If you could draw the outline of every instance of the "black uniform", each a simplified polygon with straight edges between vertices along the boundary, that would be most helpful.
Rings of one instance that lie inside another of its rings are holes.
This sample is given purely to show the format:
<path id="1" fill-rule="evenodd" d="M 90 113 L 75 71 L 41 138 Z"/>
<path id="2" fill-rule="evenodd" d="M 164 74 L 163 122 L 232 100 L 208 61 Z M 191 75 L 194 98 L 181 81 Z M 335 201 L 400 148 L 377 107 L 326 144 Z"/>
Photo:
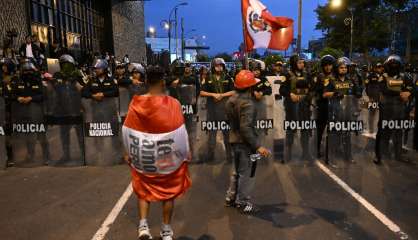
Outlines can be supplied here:
<path id="1" fill-rule="evenodd" d="M 332 98 L 328 100 L 328 121 L 333 122 L 345 122 L 356 121 L 359 115 L 359 107 L 357 99 L 361 97 L 361 88 L 356 81 L 350 78 L 350 75 L 346 75 L 344 79 L 339 77 L 332 81 L 324 83 L 324 93 L 329 92 L 333 92 L 334 94 Z M 329 132 L 328 135 L 328 149 L 337 150 L 333 153 L 341 153 L 344 160 L 353 162 L 351 144 L 351 131 L 344 131 L 342 132 Z"/>
<path id="2" fill-rule="evenodd" d="M 89 81 L 83 89 L 82 94 L 82 96 L 86 98 L 90 98 L 95 94 L 99 93 L 103 93 L 105 98 L 110 97 L 118 97 L 119 93 L 118 92 L 118 86 L 114 79 L 106 75 L 102 81 L 98 79 L 100 78 L 95 77 Z"/>
<path id="3" fill-rule="evenodd" d="M 328 74 L 320 73 L 316 78 L 315 76 L 313 81 L 316 98 L 317 112 L 316 116 L 317 128 L 317 135 L 316 133 L 317 141 L 317 152 L 319 158 L 321 154 L 321 146 L 323 134 L 326 128 L 328 120 L 328 99 L 323 97 L 324 89 L 324 84 L 335 81 L 335 76 L 332 74 Z"/>
<path id="4" fill-rule="evenodd" d="M 11 103 L 11 122 L 19 124 L 30 124 L 28 123 L 40 124 L 44 124 L 44 115 L 43 111 L 44 91 L 40 74 L 36 71 L 31 73 L 23 74 L 18 78 L 11 82 L 10 89 L 8 93 L 8 97 Z M 43 156 L 43 163 L 47 164 L 49 160 L 48 144 L 47 142 L 45 133 L 36 133 L 25 136 L 23 140 L 21 135 L 16 141 L 25 141 L 27 151 L 26 162 L 32 161 L 35 154 L 35 149 L 37 141 L 39 141 L 41 145 Z M 30 97 L 33 99 L 28 104 L 24 104 L 17 101 L 21 97 Z M 14 159 L 17 161 L 21 159 Z"/>
<path id="5" fill-rule="evenodd" d="M 223 73 L 218 80 L 215 75 L 216 74 L 211 74 L 207 80 L 202 86 L 202 90 L 206 92 L 215 93 L 225 93 L 234 90 L 233 82 L 231 78 L 225 73 Z M 228 98 L 223 98 L 221 101 L 217 102 L 211 97 L 207 97 L 207 121 L 212 121 L 216 122 L 221 121 L 227 121 L 225 109 L 225 104 Z M 211 161 L 214 156 L 214 150 L 216 146 L 216 135 L 217 131 L 210 131 L 208 141 L 208 152 L 207 159 Z M 232 160 L 229 141 L 229 132 L 226 129 L 222 131 L 222 133 L 228 161 Z"/>
<path id="6" fill-rule="evenodd" d="M 383 128 L 382 121 L 400 120 L 404 120 L 409 118 L 407 110 L 407 103 L 401 101 L 400 93 L 408 91 L 412 93 L 413 89 L 413 82 L 405 73 L 401 73 L 390 75 L 386 72 L 383 76 L 381 100 L 379 108 L 380 108 L 378 131 L 376 138 L 376 161 L 380 162 L 383 155 L 389 155 L 390 152 L 387 152 L 389 148 L 391 139 L 394 147 L 395 160 L 402 160 L 402 141 L 403 129 L 395 129 Z"/>
<path id="7" fill-rule="evenodd" d="M 81 88 L 85 84 L 79 71 L 74 68 L 74 70 L 69 72 L 58 72 L 54 74 L 54 78 L 52 84 L 56 96 L 54 99 L 52 116 L 59 126 L 60 130 L 60 136 L 63 154 L 60 160 L 54 164 L 63 164 L 68 162 L 71 160 L 70 155 L 70 150 L 73 146 L 77 146 L 81 154 L 83 147 L 83 137 L 81 125 L 82 121 L 81 114 L 82 107 L 81 100 Z M 71 144 L 71 129 L 74 128 L 77 135 L 78 145 Z M 81 159 L 74 159 L 74 161 L 78 161 Z M 81 158 L 81 156 L 77 156 L 76 158 Z"/>
<path id="8" fill-rule="evenodd" d="M 365 87 L 366 93 L 369 99 L 368 106 L 367 104 L 368 110 L 368 128 L 370 133 L 374 133 L 376 128 L 375 127 L 375 120 L 378 114 L 378 108 L 375 108 L 377 107 L 380 100 L 380 96 L 382 88 L 383 79 L 383 75 L 373 72 L 371 72 L 367 77 L 365 81 Z"/>
<path id="9" fill-rule="evenodd" d="M 284 97 L 284 105 L 286 114 L 285 121 L 310 121 L 312 113 L 310 108 L 311 106 L 313 95 L 313 86 L 311 78 L 306 71 L 294 71 L 290 70 L 285 73 L 286 79 L 280 88 L 280 95 Z M 302 159 L 310 161 L 311 159 L 309 144 L 310 130 L 302 130 L 301 134 Z M 285 155 L 284 162 L 287 162 L 291 160 L 293 143 L 296 132 L 295 130 L 287 130 L 286 134 Z M 300 102 L 293 102 L 290 97 L 291 93 L 297 95 L 302 98 Z"/>

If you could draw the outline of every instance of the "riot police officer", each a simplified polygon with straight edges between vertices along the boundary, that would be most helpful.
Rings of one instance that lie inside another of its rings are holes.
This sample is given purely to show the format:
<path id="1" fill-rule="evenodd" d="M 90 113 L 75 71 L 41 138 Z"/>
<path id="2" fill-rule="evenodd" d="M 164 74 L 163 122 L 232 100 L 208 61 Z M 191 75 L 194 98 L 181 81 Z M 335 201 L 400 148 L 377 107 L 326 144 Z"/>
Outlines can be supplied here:
<path id="1" fill-rule="evenodd" d="M 336 63 L 336 78 L 330 81 L 324 81 L 324 90 L 323 97 L 328 99 L 329 110 L 328 111 L 328 121 L 343 122 L 355 121 L 359 115 L 358 102 L 356 99 L 361 97 L 361 90 L 356 81 L 349 76 L 348 72 L 348 68 L 350 65 L 350 61 L 346 58 L 339 58 Z M 336 149 L 335 153 L 342 153 L 343 159 L 350 162 L 355 163 L 355 162 L 352 156 L 351 139 L 351 131 L 345 131 L 341 132 L 329 132 L 327 140 L 327 145 L 331 144 L 334 146 L 329 146 L 328 149 Z"/>
<path id="2" fill-rule="evenodd" d="M 184 61 L 180 59 L 176 59 L 171 65 L 170 73 L 167 77 L 166 83 L 168 89 L 169 95 L 177 99 L 178 99 L 178 96 L 177 87 L 180 83 L 180 77 L 184 75 L 185 67 L 185 63 Z"/>
<path id="3" fill-rule="evenodd" d="M 322 72 L 317 75 L 319 76 L 314 77 L 315 90 L 317 111 L 316 114 L 317 127 L 316 138 L 317 144 L 316 148 L 317 152 L 317 157 L 321 159 L 321 150 L 322 140 L 323 134 L 327 124 L 328 118 L 328 100 L 323 97 L 324 89 L 324 84 L 335 80 L 334 71 L 333 73 L 334 65 L 336 60 L 333 56 L 329 55 L 324 55 L 321 59 L 320 63 Z"/>
<path id="4" fill-rule="evenodd" d="M 21 76 L 11 83 L 9 95 L 11 102 L 12 123 L 19 124 L 44 124 L 43 105 L 44 98 L 43 93 L 43 87 L 40 73 L 33 63 L 29 60 L 25 60 L 21 67 Z M 26 155 L 25 164 L 34 161 L 36 143 L 38 142 L 41 144 L 43 159 L 43 164 L 47 165 L 49 160 L 48 144 L 46 140 L 45 132 L 36 131 L 25 137 L 20 136 L 16 141 L 22 141 L 26 142 Z M 14 159 L 15 163 L 19 159 Z"/>
<path id="5" fill-rule="evenodd" d="M 395 159 L 399 161 L 402 160 L 402 139 L 403 129 L 392 129 L 384 125 L 385 122 L 394 121 L 401 121 L 410 117 L 406 110 L 407 103 L 410 102 L 411 93 L 413 90 L 413 84 L 411 79 L 405 73 L 401 72 L 402 66 L 402 61 L 400 57 L 396 55 L 390 55 L 384 64 L 385 68 L 385 72 L 383 75 L 382 91 L 380 101 L 380 108 L 378 128 L 376 139 L 376 150 L 375 148 L 376 158 L 373 163 L 380 164 L 382 159 L 383 154 L 389 154 L 388 150 L 390 145 L 390 140 L 392 140 L 394 151 Z"/>
<path id="6" fill-rule="evenodd" d="M 78 144 L 78 148 L 82 153 L 83 145 L 83 138 L 81 126 L 81 122 L 79 123 L 77 119 L 81 119 L 81 91 L 84 85 L 83 78 L 79 70 L 77 69 L 75 60 L 72 56 L 65 54 L 59 58 L 59 61 L 61 70 L 53 75 L 52 86 L 56 95 L 54 99 L 52 116 L 66 122 L 66 124 L 59 126 L 60 130 L 60 135 L 63 154 L 60 160 L 55 164 L 62 164 L 71 160 L 70 153 L 70 133 L 72 128 L 74 128 L 77 134 Z"/>
<path id="7" fill-rule="evenodd" d="M 146 79 L 145 68 L 141 65 L 143 64 L 136 63 L 132 63 L 128 68 L 131 74 L 131 76 L 129 79 L 131 84 L 129 88 L 130 90 L 131 98 L 135 95 L 145 95 L 148 90 L 146 83 Z"/>
<path id="8" fill-rule="evenodd" d="M 368 127 L 369 133 L 375 133 L 375 121 L 379 111 L 378 110 L 378 103 L 379 103 L 382 86 L 383 78 L 382 73 L 383 75 L 383 66 L 381 63 L 377 63 L 374 67 L 373 71 L 369 73 L 366 80 L 365 81 L 365 85 L 366 93 L 368 97 L 368 103 L 367 105 L 369 117 L 368 118 Z"/>
<path id="9" fill-rule="evenodd" d="M 234 160 L 233 169 L 230 180 L 230 186 L 226 195 L 226 206 L 233 206 L 245 214 L 249 214 L 259 210 L 250 200 L 250 196 L 253 185 L 254 177 L 252 171 L 250 155 L 257 153 L 265 157 L 270 154 L 268 150 L 259 143 L 255 126 L 256 118 L 257 114 L 256 101 L 254 94 L 255 90 L 254 88 L 258 81 L 255 77 L 253 73 L 247 70 L 243 70 L 236 75 L 235 86 L 237 94 L 231 97 L 226 104 L 226 113 L 231 126 L 230 143 L 231 141 Z"/>
<path id="10" fill-rule="evenodd" d="M 221 58 L 214 58 L 211 64 L 211 73 L 208 80 L 202 87 L 200 94 L 201 97 L 207 97 L 207 121 L 219 122 L 227 120 L 225 112 L 225 104 L 228 98 L 234 94 L 233 87 L 233 82 L 226 72 L 226 66 L 225 61 Z M 214 161 L 214 150 L 216 146 L 216 135 L 218 130 L 209 132 L 208 144 L 208 148 L 207 161 Z M 228 129 L 222 129 L 224 143 L 228 162 L 232 160 L 229 141 L 229 137 Z"/>
<path id="11" fill-rule="evenodd" d="M 87 136 L 84 141 L 85 143 L 85 160 L 87 165 L 112 165 L 117 164 L 121 159 L 120 152 L 120 140 L 118 136 L 119 127 L 118 108 L 117 102 L 119 94 L 117 83 L 113 78 L 109 77 L 107 72 L 108 66 L 107 61 L 103 59 L 97 59 L 93 65 L 95 75 L 89 81 L 83 89 L 82 94 L 85 99 L 82 100 L 84 111 L 84 119 L 87 130 L 85 131 Z"/>
<path id="12" fill-rule="evenodd" d="M 182 75 L 178 77 L 177 92 L 178 100 L 180 101 L 185 119 L 185 123 L 189 138 L 190 145 L 192 154 L 194 154 L 195 149 L 196 135 L 196 116 L 198 109 L 197 102 L 198 104 L 198 96 L 200 92 L 200 83 L 194 72 L 191 62 L 187 61 L 184 64 L 184 70 Z"/>
<path id="13" fill-rule="evenodd" d="M 311 105 L 313 94 L 312 90 L 313 86 L 311 79 L 305 69 L 305 58 L 297 54 L 290 57 L 290 69 L 285 73 L 286 79 L 280 89 L 280 93 L 284 98 L 284 104 L 286 116 L 286 121 L 311 121 Z M 302 151 L 302 159 L 309 162 L 312 160 L 309 146 L 310 130 L 301 130 L 300 134 Z M 286 130 L 285 147 L 285 155 L 282 162 L 285 163 L 291 160 L 293 144 L 296 132 L 295 130 Z"/>
<path id="14" fill-rule="evenodd" d="M 95 76 L 89 80 L 89 81 L 85 86 L 82 91 L 82 96 L 86 98 L 91 98 L 97 101 L 101 101 L 105 98 L 110 97 L 118 97 L 118 88 L 117 84 L 113 78 L 109 77 L 107 73 L 108 65 L 107 61 L 103 59 L 98 59 L 93 65 Z"/>

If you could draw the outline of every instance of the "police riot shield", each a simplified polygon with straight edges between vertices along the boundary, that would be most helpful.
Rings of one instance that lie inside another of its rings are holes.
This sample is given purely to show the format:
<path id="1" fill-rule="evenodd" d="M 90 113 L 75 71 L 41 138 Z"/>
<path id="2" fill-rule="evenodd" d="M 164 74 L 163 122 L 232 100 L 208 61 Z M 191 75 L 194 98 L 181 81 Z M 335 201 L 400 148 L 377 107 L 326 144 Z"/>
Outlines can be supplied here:
<path id="1" fill-rule="evenodd" d="M 364 130 L 364 124 L 360 117 L 360 111 L 359 98 L 352 95 L 346 95 L 342 96 L 334 97 L 328 100 L 328 120 L 326 142 L 326 151 L 325 160 L 326 162 L 335 166 L 341 161 L 354 163 L 356 159 L 355 153 L 361 153 L 361 149 L 364 145 L 361 139 L 361 135 Z"/>
<path id="2" fill-rule="evenodd" d="M 381 101 L 380 108 L 378 131 L 376 138 L 376 160 L 380 161 L 387 159 L 394 159 L 400 161 L 408 161 L 410 158 L 407 153 L 410 152 L 412 145 L 412 136 L 416 123 L 410 114 L 411 108 L 408 107 L 410 103 L 402 102 L 399 96 L 383 96 Z"/>
<path id="3" fill-rule="evenodd" d="M 188 133 L 190 146 L 193 158 L 192 159 L 196 159 L 195 146 L 196 140 L 197 140 L 196 136 L 197 118 L 197 106 L 196 85 L 191 85 L 182 84 L 177 87 L 178 99 L 181 103 L 183 114 L 184 115 L 186 128 Z"/>
<path id="4" fill-rule="evenodd" d="M 127 86 L 119 86 L 119 114 L 123 123 L 128 111 L 129 105 L 132 99 L 135 95 L 141 95 L 146 94 L 147 90 L 145 83 L 141 83 L 137 85 L 131 84 Z"/>
<path id="5" fill-rule="evenodd" d="M 131 95 L 128 88 L 124 86 L 119 86 L 119 116 L 121 117 L 122 121 L 123 122 L 126 117 L 131 99 Z"/>
<path id="6" fill-rule="evenodd" d="M 312 100 L 306 89 L 306 92 L 302 92 L 297 94 L 299 96 L 299 100 L 295 102 L 288 98 L 284 98 L 283 102 L 284 106 L 285 119 L 283 124 L 284 132 L 284 152 L 283 163 L 296 162 L 307 164 L 312 164 L 314 159 L 314 139 L 313 135 L 316 128 L 316 122 L 313 118 L 313 110 Z"/>
<path id="7" fill-rule="evenodd" d="M 230 125 L 229 127 L 225 109 L 225 105 L 228 99 L 227 97 L 217 102 L 214 98 L 208 97 L 206 100 L 206 107 L 201 111 L 199 111 L 199 119 L 200 126 L 197 130 L 198 139 L 197 144 L 198 157 L 197 161 L 202 162 L 211 163 L 225 161 L 232 162 L 232 155 L 229 140 L 229 135 Z M 218 136 L 218 133 L 222 133 L 222 136 Z M 216 160 L 215 157 L 215 152 L 216 154 Z"/>
<path id="8" fill-rule="evenodd" d="M 267 76 L 266 78 L 270 83 L 272 87 L 273 96 L 267 98 L 266 103 L 267 101 L 267 106 L 272 106 L 267 109 L 267 111 L 269 118 L 273 119 L 273 123 L 274 125 L 272 130 L 269 130 L 269 134 L 271 134 L 270 138 L 272 142 L 271 144 L 271 148 L 273 152 L 273 156 L 274 160 L 279 161 L 284 161 L 284 146 L 285 138 L 284 123 L 285 119 L 284 100 L 280 95 L 279 91 L 281 84 L 284 80 L 283 81 L 283 77 L 277 76 Z"/>
<path id="9" fill-rule="evenodd" d="M 103 100 L 99 101 L 92 99 L 82 99 L 82 104 L 84 111 L 84 129 L 85 137 L 84 141 L 85 151 L 85 160 L 87 165 L 104 166 L 108 166 L 121 163 L 123 151 L 119 137 L 118 108 L 118 98 L 104 98 Z"/>
<path id="10" fill-rule="evenodd" d="M 13 161 L 17 167 L 34 167 L 48 164 L 49 159 L 48 144 L 46 137 L 47 126 L 44 120 L 43 103 L 33 102 L 26 104 L 15 101 L 11 103 L 11 113 L 12 135 L 11 141 Z"/>
<path id="11" fill-rule="evenodd" d="M 76 82 L 65 81 L 64 79 L 55 79 L 49 82 L 48 81 L 46 99 L 46 118 L 48 125 L 47 136 L 50 160 L 48 165 L 55 166 L 81 166 L 85 164 L 84 161 L 83 124 L 81 110 L 82 112 L 81 101 L 81 86 Z"/>
<path id="12" fill-rule="evenodd" d="M 6 140 L 6 134 L 5 130 L 6 124 L 6 113 L 5 100 L 4 98 L 0 96 L 0 169 L 2 169 L 6 168 L 7 162 Z"/>

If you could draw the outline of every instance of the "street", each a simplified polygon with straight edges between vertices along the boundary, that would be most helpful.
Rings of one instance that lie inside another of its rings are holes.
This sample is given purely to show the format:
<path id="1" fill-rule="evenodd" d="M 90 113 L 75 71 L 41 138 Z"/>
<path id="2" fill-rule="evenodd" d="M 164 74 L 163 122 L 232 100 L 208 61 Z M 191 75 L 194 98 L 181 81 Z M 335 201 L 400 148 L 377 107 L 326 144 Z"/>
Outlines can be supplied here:
<path id="1" fill-rule="evenodd" d="M 177 239 L 400 239 L 355 199 L 338 185 L 317 166 L 307 167 L 297 162 L 283 165 L 274 160 L 261 164 L 258 170 L 254 198 L 262 210 L 254 216 L 245 216 L 223 206 L 224 194 L 227 188 L 230 165 L 219 161 L 212 165 L 193 165 L 190 169 L 193 181 L 192 189 L 177 202 L 173 224 Z M 10 169 L 0 175 L 0 188 L 1 196 L 0 221 L 2 228 L 0 239 L 18 240 L 23 239 L 91 239 L 109 213 L 128 185 L 130 180 L 129 172 L 126 166 L 104 168 L 83 167 L 79 168 L 57 168 L 45 167 L 29 169 Z M 418 182 L 416 165 L 388 162 L 377 168 L 373 163 L 363 161 L 355 165 L 348 165 L 333 172 L 340 178 L 400 227 L 412 239 L 417 239 L 416 217 L 418 204 Z M 135 195 L 131 195 L 108 232 L 104 239 L 136 239 L 137 211 Z M 150 224 L 154 235 L 158 234 L 160 223 L 160 205 L 152 205 Z"/>

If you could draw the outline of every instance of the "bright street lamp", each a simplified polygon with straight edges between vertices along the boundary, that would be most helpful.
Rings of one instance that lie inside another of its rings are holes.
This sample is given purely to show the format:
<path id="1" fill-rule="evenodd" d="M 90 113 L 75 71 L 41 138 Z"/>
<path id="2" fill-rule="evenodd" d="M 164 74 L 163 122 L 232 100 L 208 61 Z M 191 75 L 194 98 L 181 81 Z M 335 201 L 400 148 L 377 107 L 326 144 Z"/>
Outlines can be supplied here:
<path id="1" fill-rule="evenodd" d="M 152 34 L 154 34 L 156 30 L 155 29 L 155 28 L 151 26 L 150 28 L 149 26 L 149 32 Z"/>
<path id="2" fill-rule="evenodd" d="M 350 25 L 350 47 L 349 58 L 352 59 L 353 49 L 353 43 L 354 25 L 354 9 L 353 7 L 349 7 L 348 9 L 350 13 L 351 17 L 344 20 L 344 22 L 346 25 Z M 342 0 L 331 0 L 330 5 L 331 8 L 338 8 L 342 6 L 343 4 Z"/>
<path id="3" fill-rule="evenodd" d="M 332 8 L 338 8 L 342 6 L 342 0 L 331 0 L 331 3 L 330 4 Z"/>

